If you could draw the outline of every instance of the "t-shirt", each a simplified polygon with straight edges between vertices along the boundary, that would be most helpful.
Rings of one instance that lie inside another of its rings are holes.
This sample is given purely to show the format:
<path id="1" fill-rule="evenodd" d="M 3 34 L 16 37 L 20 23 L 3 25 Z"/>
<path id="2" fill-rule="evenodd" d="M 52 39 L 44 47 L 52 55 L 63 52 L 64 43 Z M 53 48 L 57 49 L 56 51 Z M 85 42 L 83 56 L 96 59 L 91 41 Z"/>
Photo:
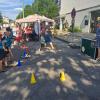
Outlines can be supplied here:
<path id="1" fill-rule="evenodd" d="M 38 36 L 40 32 L 40 23 L 36 22 L 34 25 L 35 32 Z"/>
<path id="2" fill-rule="evenodd" d="M 17 30 L 17 37 L 22 37 L 23 30 L 20 28 L 18 29 Z"/>
<path id="3" fill-rule="evenodd" d="M 45 44 L 45 38 L 42 36 L 41 35 L 40 42 L 43 44 Z"/>
<path id="4" fill-rule="evenodd" d="M 0 49 L 3 49 L 2 41 L 0 41 Z"/>
<path id="5" fill-rule="evenodd" d="M 4 38 L 6 38 L 4 40 L 6 47 L 9 47 L 7 48 L 11 47 L 13 36 L 13 32 L 11 32 L 10 36 L 6 36 L 5 34 Z"/>
<path id="6" fill-rule="evenodd" d="M 100 38 L 100 28 L 97 28 L 96 33 L 97 38 L 99 36 Z"/>

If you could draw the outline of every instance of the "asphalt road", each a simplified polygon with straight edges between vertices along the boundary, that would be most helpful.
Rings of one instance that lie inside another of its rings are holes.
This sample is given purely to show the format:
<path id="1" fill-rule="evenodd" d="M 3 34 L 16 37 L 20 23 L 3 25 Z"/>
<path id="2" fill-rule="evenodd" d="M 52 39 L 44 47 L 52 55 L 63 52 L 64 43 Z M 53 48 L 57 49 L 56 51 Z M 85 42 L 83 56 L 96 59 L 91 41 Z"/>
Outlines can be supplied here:
<path id="1" fill-rule="evenodd" d="M 8 69 L 9 70 L 3 73 L 0 73 L 0 100 L 100 100 L 100 64 L 95 64 L 94 61 L 89 58 L 89 57 L 82 55 L 79 49 L 73 49 L 69 47 L 66 43 L 56 40 L 54 42 L 56 46 L 56 50 L 55 51 L 45 50 L 40 52 L 36 52 L 36 51 L 39 47 L 39 43 L 31 43 L 33 42 L 26 44 L 28 45 L 30 49 L 30 53 L 32 57 L 28 59 L 19 59 L 23 62 L 21 67 L 15 67 Z M 18 61 L 19 57 L 23 51 L 17 48 L 17 49 L 13 51 L 14 53 L 14 59 Z M 59 75 L 63 70 L 65 73 L 66 78 L 65 82 L 61 82 L 59 79 Z M 31 73 L 34 73 L 37 83 L 33 85 L 30 84 Z"/>

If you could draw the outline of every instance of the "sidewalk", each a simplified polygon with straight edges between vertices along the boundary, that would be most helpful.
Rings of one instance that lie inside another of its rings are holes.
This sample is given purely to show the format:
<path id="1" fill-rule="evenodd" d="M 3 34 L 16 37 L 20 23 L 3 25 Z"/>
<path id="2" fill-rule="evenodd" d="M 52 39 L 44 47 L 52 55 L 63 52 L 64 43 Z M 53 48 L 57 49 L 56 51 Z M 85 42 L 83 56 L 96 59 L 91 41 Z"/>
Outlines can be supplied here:
<path id="1" fill-rule="evenodd" d="M 67 33 L 64 35 L 65 34 L 57 35 L 56 38 L 66 42 L 73 45 L 80 47 L 81 45 L 81 39 L 84 38 L 94 39 L 95 37 L 95 33 Z"/>

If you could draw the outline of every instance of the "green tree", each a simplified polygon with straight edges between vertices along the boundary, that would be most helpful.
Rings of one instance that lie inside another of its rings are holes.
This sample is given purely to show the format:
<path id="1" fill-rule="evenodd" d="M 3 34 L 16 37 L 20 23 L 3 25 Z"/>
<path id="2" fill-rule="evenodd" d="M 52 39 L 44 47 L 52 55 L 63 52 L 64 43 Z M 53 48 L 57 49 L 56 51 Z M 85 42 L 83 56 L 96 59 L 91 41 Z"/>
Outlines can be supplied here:
<path id="1" fill-rule="evenodd" d="M 26 16 L 31 15 L 33 14 L 32 7 L 31 5 L 26 5 L 24 9 L 24 17 L 28 17 Z M 20 12 L 16 18 L 16 19 L 23 18 L 23 12 Z"/>
<path id="2" fill-rule="evenodd" d="M 1 11 L 0 13 L 0 24 L 4 23 L 3 22 L 3 19 Z"/>
<path id="3" fill-rule="evenodd" d="M 25 16 L 26 17 L 29 15 L 31 15 L 35 13 L 36 14 L 43 15 L 50 18 L 53 18 L 59 15 L 59 8 L 55 1 L 56 0 L 35 0 L 33 4 L 32 3 L 32 7 L 31 5 L 26 5 L 24 9 L 25 14 L 24 12 Z M 19 15 L 18 13 L 17 19 L 20 18 L 22 18 L 22 11 Z"/>
<path id="4" fill-rule="evenodd" d="M 16 19 L 24 18 L 23 17 L 23 15 L 21 11 L 17 16 Z"/>
<path id="5" fill-rule="evenodd" d="M 41 14 L 39 15 L 44 15 L 50 18 L 54 18 L 54 17 L 58 16 L 59 12 L 59 8 L 57 4 L 56 4 L 54 0 L 35 0 L 35 1 L 32 5 L 33 12 L 36 13 Z"/>
<path id="6" fill-rule="evenodd" d="M 23 16 L 27 17 L 28 15 L 32 15 L 33 14 L 32 7 L 33 6 L 27 5 L 26 5 L 24 9 L 24 13 L 25 15 Z"/>

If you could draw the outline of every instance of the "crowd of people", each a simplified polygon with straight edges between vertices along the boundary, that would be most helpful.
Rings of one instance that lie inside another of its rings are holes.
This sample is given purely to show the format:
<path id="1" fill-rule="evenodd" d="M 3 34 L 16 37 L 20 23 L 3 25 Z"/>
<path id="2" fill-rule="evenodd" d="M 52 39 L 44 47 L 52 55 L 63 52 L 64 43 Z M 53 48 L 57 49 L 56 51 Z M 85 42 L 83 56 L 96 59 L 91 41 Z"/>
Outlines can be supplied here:
<path id="1" fill-rule="evenodd" d="M 40 46 L 39 50 L 43 50 L 43 48 L 47 47 L 49 44 L 50 49 L 54 49 L 54 47 L 52 41 L 52 34 L 50 30 L 50 27 L 49 26 L 45 26 L 43 23 L 41 26 L 41 29 L 39 33 L 36 33 L 34 28 L 31 24 L 31 26 L 23 27 L 22 29 L 21 25 L 17 25 L 16 28 L 16 35 L 14 36 L 12 29 L 9 27 L 7 27 L 5 32 L 4 33 L 0 33 L 0 72 L 5 71 L 5 68 L 8 67 L 8 63 L 7 63 L 13 56 L 12 52 L 11 47 L 15 40 L 17 43 L 24 43 L 31 40 L 39 41 L 40 45 Z"/>
<path id="2" fill-rule="evenodd" d="M 23 42 L 32 40 L 35 41 L 39 41 L 40 40 L 41 45 L 40 50 L 41 50 L 45 47 L 49 45 L 50 48 L 53 49 L 54 49 L 54 47 L 52 41 L 52 33 L 50 29 L 50 26 L 46 26 L 43 22 L 41 25 L 40 32 L 39 30 L 37 34 L 37 30 L 36 32 L 35 29 L 33 25 L 21 28 L 20 24 L 19 26 L 17 26 L 16 34 L 17 32 L 16 39 L 18 42 L 25 41 Z"/>
<path id="3" fill-rule="evenodd" d="M 13 53 L 12 52 L 11 47 L 15 40 L 18 43 L 22 43 L 26 44 L 24 43 L 31 40 L 35 41 L 39 41 L 40 45 L 39 51 L 44 50 L 44 48 L 49 46 L 49 48 L 53 50 L 55 49 L 53 45 L 52 38 L 52 33 L 50 29 L 50 26 L 46 26 L 43 22 L 41 25 L 40 32 L 38 31 L 40 33 L 36 33 L 36 32 L 33 25 L 25 27 L 22 28 L 21 25 L 16 25 L 16 35 L 14 36 L 12 29 L 9 27 L 6 28 L 5 32 L 1 33 L 0 34 L 0 72 L 5 71 L 4 69 L 8 66 L 8 63 L 7 62 L 11 60 L 11 57 L 13 57 Z M 100 34 L 99 36 L 100 30 L 100 25 L 99 23 L 97 27 L 96 38 L 96 48 L 98 48 L 98 52 L 97 61 L 99 61 L 100 59 Z"/>
<path id="4" fill-rule="evenodd" d="M 38 40 L 38 36 L 35 32 L 34 28 L 31 24 L 31 26 L 27 26 L 22 28 L 21 25 L 17 25 L 16 28 L 16 40 L 19 41 L 23 41 L 21 40 L 27 41 L 34 40 L 32 41 Z"/>

